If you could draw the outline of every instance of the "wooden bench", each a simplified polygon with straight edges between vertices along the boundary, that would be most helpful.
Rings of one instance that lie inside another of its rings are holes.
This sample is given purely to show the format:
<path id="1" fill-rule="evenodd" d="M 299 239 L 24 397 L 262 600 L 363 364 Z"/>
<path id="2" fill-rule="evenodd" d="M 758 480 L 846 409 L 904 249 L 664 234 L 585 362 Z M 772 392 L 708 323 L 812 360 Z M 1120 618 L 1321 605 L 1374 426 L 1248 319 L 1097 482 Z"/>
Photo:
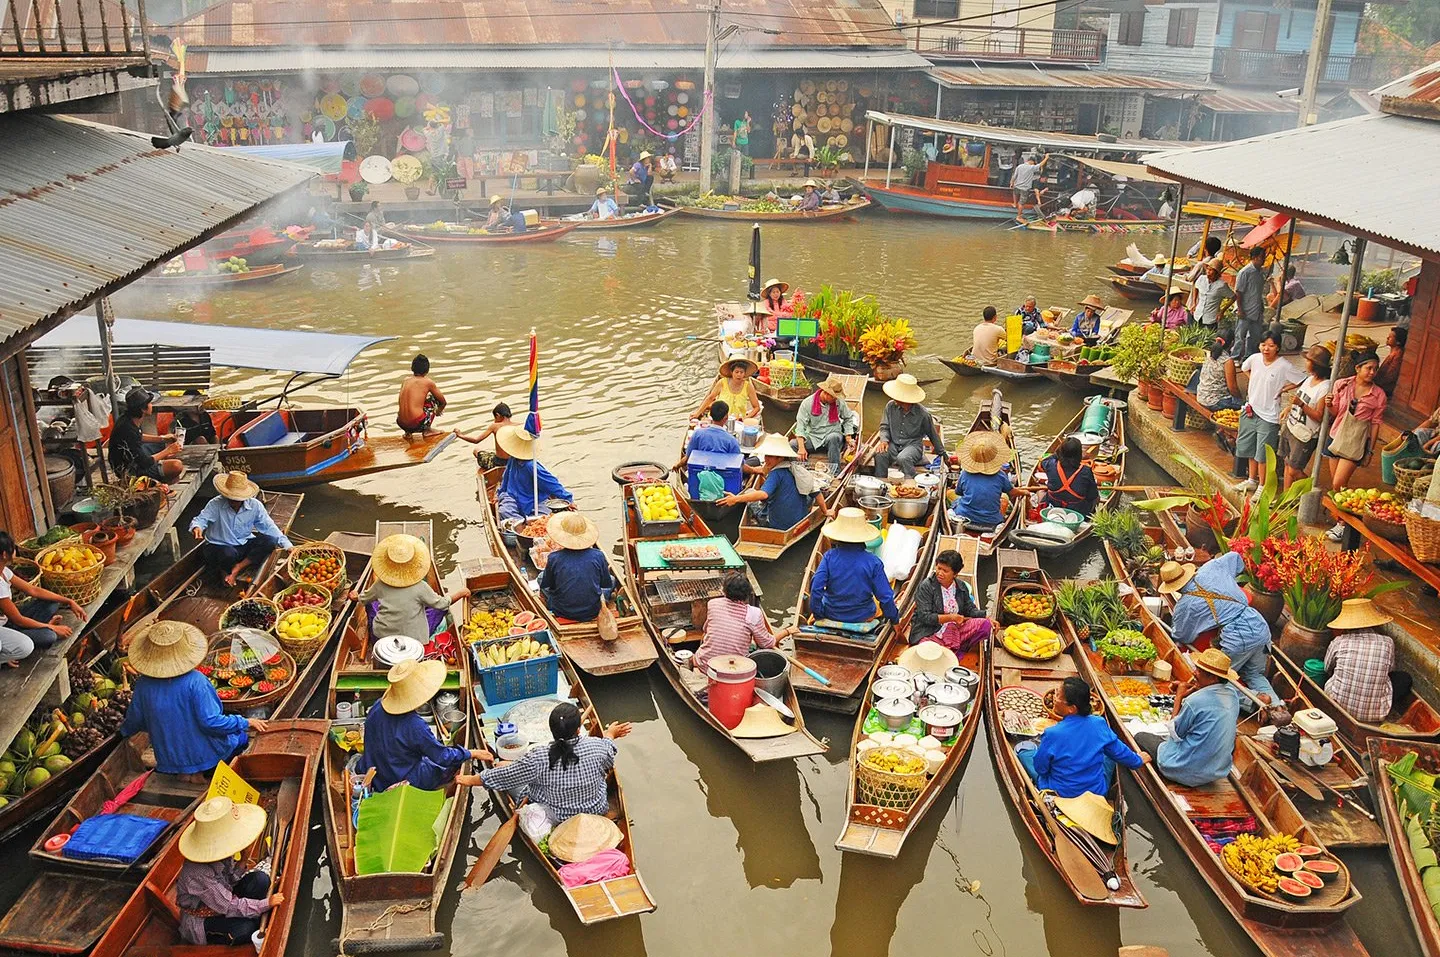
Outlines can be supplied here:
<path id="1" fill-rule="evenodd" d="M 1169 380 L 1161 380 L 1159 384 L 1166 393 L 1176 398 L 1176 409 L 1172 422 L 1172 431 L 1181 432 L 1186 431 L 1186 413 L 1191 410 L 1209 421 L 1223 439 L 1231 452 L 1235 451 L 1238 430 L 1222 425 L 1215 421 L 1214 413 L 1202 405 L 1195 394 L 1190 392 L 1183 386 Z M 1248 475 L 1248 460 L 1240 458 L 1237 454 L 1232 467 L 1232 475 L 1243 478 Z"/>
<path id="2" fill-rule="evenodd" d="M 1339 508 L 1327 494 L 1324 500 L 1325 507 L 1336 520 L 1346 526 L 1341 545 L 1344 551 L 1354 550 L 1362 538 L 1378 552 L 1402 567 L 1431 589 L 1440 591 L 1440 568 L 1420 562 L 1405 542 L 1393 541 L 1377 534 L 1365 525 L 1361 517 Z"/>

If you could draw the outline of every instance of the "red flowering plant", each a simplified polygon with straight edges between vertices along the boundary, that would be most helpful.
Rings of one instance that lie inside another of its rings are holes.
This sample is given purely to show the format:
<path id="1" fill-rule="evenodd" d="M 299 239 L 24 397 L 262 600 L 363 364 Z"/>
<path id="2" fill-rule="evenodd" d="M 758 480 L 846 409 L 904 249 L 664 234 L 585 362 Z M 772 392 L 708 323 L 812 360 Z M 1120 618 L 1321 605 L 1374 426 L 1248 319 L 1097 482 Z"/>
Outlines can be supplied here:
<path id="1" fill-rule="evenodd" d="M 1407 581 L 1377 582 L 1369 566 L 1369 545 L 1355 551 L 1332 551 L 1320 536 L 1307 536 L 1296 539 L 1271 538 L 1261 544 L 1262 564 L 1271 564 L 1275 580 L 1296 625 L 1314 630 L 1323 630 L 1340 613 L 1344 600 L 1359 597 L 1370 598 L 1407 586 Z"/>

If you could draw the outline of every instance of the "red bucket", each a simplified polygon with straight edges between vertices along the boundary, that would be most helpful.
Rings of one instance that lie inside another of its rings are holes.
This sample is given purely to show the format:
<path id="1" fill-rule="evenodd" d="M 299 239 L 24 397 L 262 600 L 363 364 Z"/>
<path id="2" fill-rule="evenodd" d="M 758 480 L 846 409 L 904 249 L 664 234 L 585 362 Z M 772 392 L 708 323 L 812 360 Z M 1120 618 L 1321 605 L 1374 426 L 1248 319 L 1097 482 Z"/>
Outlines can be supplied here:
<path id="1" fill-rule="evenodd" d="M 756 671 L 756 663 L 748 657 L 734 655 L 725 655 L 712 658 L 707 666 L 708 688 L 708 708 L 726 729 L 733 729 L 739 725 L 747 708 L 753 703 Z"/>

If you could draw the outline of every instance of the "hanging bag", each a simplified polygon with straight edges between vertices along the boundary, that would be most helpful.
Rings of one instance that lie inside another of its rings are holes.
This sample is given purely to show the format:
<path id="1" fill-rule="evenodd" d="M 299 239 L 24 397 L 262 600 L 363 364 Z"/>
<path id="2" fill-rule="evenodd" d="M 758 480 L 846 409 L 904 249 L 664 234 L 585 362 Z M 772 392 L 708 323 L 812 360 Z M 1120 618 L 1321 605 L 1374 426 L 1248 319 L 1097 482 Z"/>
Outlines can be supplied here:
<path id="1" fill-rule="evenodd" d="M 1370 424 L 1356 416 L 1347 408 L 1333 433 L 1329 447 L 1331 455 L 1358 463 L 1365 458 L 1368 448 L 1370 433 Z"/>

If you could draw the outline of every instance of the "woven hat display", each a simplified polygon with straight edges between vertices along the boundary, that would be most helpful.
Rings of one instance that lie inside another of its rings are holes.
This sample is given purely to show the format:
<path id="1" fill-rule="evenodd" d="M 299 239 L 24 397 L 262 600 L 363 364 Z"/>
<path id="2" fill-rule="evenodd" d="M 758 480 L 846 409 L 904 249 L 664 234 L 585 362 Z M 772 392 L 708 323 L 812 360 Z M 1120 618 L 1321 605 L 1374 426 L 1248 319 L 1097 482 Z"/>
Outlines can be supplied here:
<path id="1" fill-rule="evenodd" d="M 590 814 L 577 814 L 558 825 L 549 835 L 548 843 L 551 856 L 568 863 L 581 863 L 604 851 L 617 848 L 624 838 L 616 823 L 603 816 Z"/>
<path id="2" fill-rule="evenodd" d="M 816 123 L 817 129 L 822 133 L 828 133 L 830 130 L 832 125 L 829 116 L 821 116 Z"/>
<path id="3" fill-rule="evenodd" d="M 187 622 L 171 620 L 159 620 L 150 625 L 132 639 L 129 650 L 129 661 L 140 674 L 159 679 L 173 678 L 188 673 L 203 661 L 207 652 L 206 636 L 201 629 Z"/>
<path id="4" fill-rule="evenodd" d="M 446 669 L 444 662 L 436 660 L 421 661 L 403 660 L 391 667 L 386 675 L 389 684 L 381 699 L 383 711 L 395 715 L 406 714 L 415 710 L 430 700 L 439 692 L 445 681 Z"/>
<path id="5" fill-rule="evenodd" d="M 407 534 L 392 534 L 379 541 L 372 552 L 372 569 L 379 580 L 394 587 L 403 588 L 416 584 L 425 578 L 430 568 L 430 556 L 425 543 L 418 538 Z"/>
<path id="6" fill-rule="evenodd" d="M 192 822 L 183 830 L 179 842 L 180 853 L 187 860 L 198 863 L 211 863 L 224 860 L 242 852 L 254 842 L 266 828 L 267 815 L 264 809 L 254 804 L 237 804 L 231 798 L 222 796 L 207 800 L 196 808 Z"/>
<path id="7" fill-rule="evenodd" d="M 1113 828 L 1114 809 L 1104 797 L 1094 792 L 1086 791 L 1073 798 L 1055 797 L 1055 807 L 1087 832 L 1108 844 L 1114 845 L 1119 842 Z"/>

